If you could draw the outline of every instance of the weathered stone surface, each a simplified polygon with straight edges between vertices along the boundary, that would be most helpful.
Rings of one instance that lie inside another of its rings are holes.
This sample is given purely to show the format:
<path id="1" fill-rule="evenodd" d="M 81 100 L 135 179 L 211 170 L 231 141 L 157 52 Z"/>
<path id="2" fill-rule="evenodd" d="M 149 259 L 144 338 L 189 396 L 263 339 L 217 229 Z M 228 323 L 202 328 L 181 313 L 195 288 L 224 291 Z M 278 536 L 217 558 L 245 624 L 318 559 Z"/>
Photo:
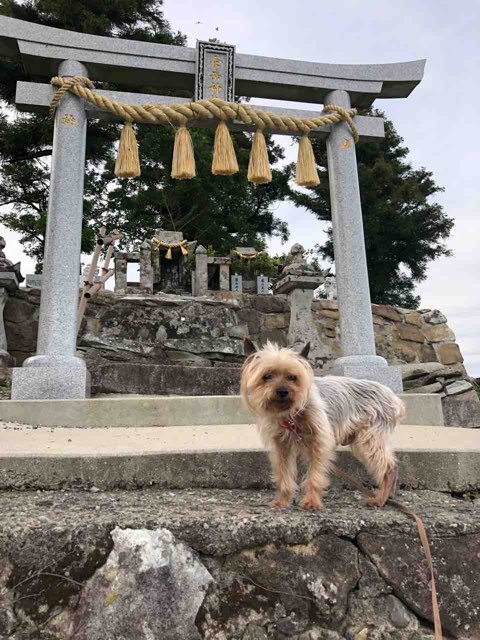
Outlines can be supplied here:
<path id="1" fill-rule="evenodd" d="M 243 355 L 243 347 L 241 339 L 226 337 L 218 337 L 194 339 L 169 339 L 164 343 L 164 347 L 174 350 L 200 354 L 205 353 L 212 353 L 216 352 L 235 355 Z"/>
<path id="2" fill-rule="evenodd" d="M 480 635 L 480 583 L 478 579 L 480 568 L 480 535 L 466 535 L 456 538 L 440 538 L 430 539 L 433 559 L 436 570 L 437 589 L 442 620 L 445 629 L 456 638 L 476 640 Z M 399 535 L 396 540 L 373 536 L 367 533 L 361 533 L 358 538 L 359 546 L 375 564 L 383 578 L 392 586 L 395 593 L 405 604 L 422 617 L 432 621 L 432 612 L 429 585 L 429 574 L 426 561 L 417 538 Z"/>
<path id="3" fill-rule="evenodd" d="M 14 600 L 12 591 L 7 586 L 11 575 L 13 571 L 13 567 L 9 561 L 5 558 L 0 558 L 0 638 L 10 636 L 17 622 L 14 610 Z"/>
<path id="4" fill-rule="evenodd" d="M 267 330 L 276 329 L 284 329 L 288 327 L 287 319 L 284 313 L 271 313 L 266 315 L 264 319 L 264 326 Z"/>
<path id="5" fill-rule="evenodd" d="M 0 533 L 0 558 L 8 558 L 14 570 L 9 582 L 19 624 L 15 640 L 61 640 L 72 636 L 44 634 L 44 623 L 56 613 L 66 623 L 82 615 L 87 583 L 106 588 L 98 602 L 90 598 L 91 607 L 85 619 L 90 626 L 92 611 L 108 616 L 129 591 L 103 609 L 104 596 L 115 585 L 100 581 L 109 577 L 106 564 L 112 549 L 111 532 L 117 529 L 166 529 L 201 554 L 200 560 L 214 578 L 195 623 L 207 624 L 207 611 L 218 612 L 218 617 L 211 620 L 204 640 L 235 640 L 244 637 L 257 640 L 272 639 L 344 640 L 357 637 L 366 628 L 371 637 L 385 640 L 431 640 L 432 636 L 419 628 L 417 636 L 398 627 L 390 634 L 375 635 L 375 628 L 397 624 L 409 616 L 397 602 L 392 603 L 393 618 L 381 601 L 392 590 L 367 556 L 354 543 L 362 532 L 381 542 L 387 560 L 398 562 L 398 580 L 415 582 L 422 567 L 415 523 L 391 507 L 374 511 L 365 508 L 362 497 L 352 491 L 331 489 L 326 496 L 325 511 L 313 515 L 293 506 L 282 511 L 270 508 L 271 492 L 200 490 L 173 491 L 57 492 L 0 492 L 0 510 L 3 518 Z M 451 599 L 459 595 L 458 585 L 466 584 L 477 571 L 474 543 L 467 551 L 463 547 L 466 537 L 480 536 L 479 507 L 470 502 L 431 492 L 401 492 L 399 499 L 425 519 L 444 593 L 452 590 Z M 246 611 L 245 618 L 236 617 L 238 625 L 230 636 L 222 633 L 230 611 Z M 436 544 L 448 543 L 451 555 L 446 566 Z M 455 604 L 461 625 L 470 624 L 462 608 Z M 430 596 L 421 581 L 415 588 L 425 600 Z M 373 611 L 384 617 L 377 620 L 374 628 L 367 626 Z M 123 568 L 133 560 L 130 551 L 118 561 Z M 126 578 L 136 588 L 137 565 Z M 230 597 L 222 609 L 214 596 L 218 589 L 220 597 Z M 143 636 L 118 633 L 114 637 L 135 640 Z M 456 542 L 460 545 L 458 566 L 453 563 Z M 348 604 L 353 597 L 364 600 L 352 610 Z M 475 585 L 463 606 L 467 608 L 479 585 Z M 348 605 L 340 622 L 335 622 L 343 609 L 346 592 Z M 395 595 L 409 608 L 410 604 L 395 587 Z M 264 590 L 277 583 L 281 595 Z M 134 591 L 131 616 L 138 616 Z M 412 555 L 403 545 L 405 538 L 412 542 Z M 286 631 L 305 628 L 289 637 Z M 105 627 L 102 640 L 111 639 Z M 190 636 L 181 634 L 177 640 L 185 640 Z M 145 581 L 154 575 L 144 573 Z M 153 588 L 150 600 L 157 597 Z M 128 599 L 123 609 L 130 610 Z M 454 587 L 446 584 L 452 577 Z"/>
<path id="6" fill-rule="evenodd" d="M 67 610 L 60 616 L 52 621 L 51 626 L 66 637 L 74 636 L 79 640 L 105 640 L 106 634 L 110 637 L 144 640 L 159 638 L 163 640 L 179 640 L 183 638 L 200 638 L 195 622 L 195 616 L 204 598 L 205 592 L 212 579 L 208 571 L 187 546 L 175 540 L 171 532 L 165 529 L 154 531 L 116 528 L 112 533 L 113 548 L 107 561 L 82 588 L 78 606 L 73 610 Z"/>
<path id="7" fill-rule="evenodd" d="M 421 346 L 420 353 L 420 362 L 438 362 L 438 358 L 435 350 L 431 344 L 426 343 Z"/>
<path id="8" fill-rule="evenodd" d="M 321 318 L 327 318 L 338 319 L 339 317 L 339 312 L 335 310 L 323 309 L 319 311 L 318 312 L 318 316 Z"/>
<path id="9" fill-rule="evenodd" d="M 453 331 L 445 324 L 438 324 L 431 326 L 427 326 L 423 328 L 423 333 L 426 339 L 433 343 L 445 341 L 455 341 L 455 335 Z"/>
<path id="10" fill-rule="evenodd" d="M 240 379 L 240 369 L 223 367 L 220 373 L 217 368 L 210 367 L 162 365 L 133 363 L 110 363 L 95 369 L 92 373 L 92 386 L 94 393 L 129 393 L 153 395 L 193 395 L 197 396 L 212 395 L 235 395 L 239 393 Z"/>
<path id="11" fill-rule="evenodd" d="M 473 385 L 469 382 L 465 380 L 456 380 L 447 385 L 445 391 L 447 395 L 455 395 L 464 393 L 469 391 L 473 389 Z"/>
<path id="12" fill-rule="evenodd" d="M 443 386 L 440 382 L 435 382 L 435 383 L 422 386 L 416 386 L 412 388 L 405 388 L 405 393 L 418 393 L 422 394 L 435 393 L 442 392 Z"/>
<path id="13" fill-rule="evenodd" d="M 478 397 L 474 400 L 458 400 L 464 396 L 448 396 L 443 399 L 442 403 L 445 425 L 455 427 L 480 428 L 480 404 Z"/>
<path id="14" fill-rule="evenodd" d="M 270 545 L 242 552 L 228 558 L 222 567 L 222 575 L 214 590 L 210 591 L 201 610 L 199 625 L 202 630 L 212 627 L 227 637 L 233 637 L 234 630 L 241 627 L 245 620 L 254 622 L 260 608 L 264 622 L 272 623 L 275 629 L 289 636 L 304 631 L 309 619 L 309 609 L 313 607 L 316 621 L 326 627 L 335 627 L 346 614 L 348 595 L 360 578 L 358 567 L 357 550 L 353 544 L 331 535 L 322 535 L 305 545 Z M 276 621 L 275 609 L 279 602 L 291 616 Z"/>
<path id="15" fill-rule="evenodd" d="M 366 640 L 371 637 L 375 638 L 396 639 L 408 639 L 419 629 L 419 622 L 416 616 L 395 595 L 386 595 L 364 600 L 354 593 L 350 597 L 349 610 L 350 631 L 354 638 L 363 636 Z M 365 628 L 369 630 L 367 635 L 360 633 Z M 374 635 L 369 632 L 373 630 Z"/>
<path id="16" fill-rule="evenodd" d="M 325 309 L 334 310 L 338 310 L 338 303 L 336 300 L 322 299 L 314 299 L 312 302 L 312 310 L 318 310 Z"/>
<path id="17" fill-rule="evenodd" d="M 422 327 L 423 325 L 422 319 L 421 315 L 417 312 L 409 312 L 407 313 L 406 313 L 404 318 L 406 323 L 415 325 L 418 327 Z"/>
<path id="18" fill-rule="evenodd" d="M 384 305 L 372 304 L 372 311 L 374 315 L 378 315 L 387 319 L 392 320 L 396 322 L 402 322 L 402 316 L 395 308 Z"/>
<path id="19" fill-rule="evenodd" d="M 394 350 L 394 357 L 398 360 L 405 362 L 413 362 L 418 360 L 419 355 L 420 345 L 418 342 L 408 341 L 404 340 L 394 337 L 392 341 L 392 345 Z"/>
<path id="20" fill-rule="evenodd" d="M 395 328 L 397 335 L 403 340 L 415 342 L 423 343 L 425 338 L 421 331 L 414 325 L 404 323 L 406 324 L 397 324 Z"/>
<path id="21" fill-rule="evenodd" d="M 286 296 L 272 295 L 254 295 L 246 297 L 246 301 L 249 306 L 257 311 L 267 314 L 272 313 L 282 313 L 289 312 L 289 307 Z"/>
<path id="22" fill-rule="evenodd" d="M 436 347 L 439 359 L 442 364 L 447 365 L 463 362 L 463 358 L 460 351 L 459 346 L 455 343 L 447 343 L 445 344 L 441 344 Z"/>
<path id="23" fill-rule="evenodd" d="M 425 376 L 424 383 L 428 384 L 432 382 L 438 378 L 442 378 L 444 380 L 449 380 L 453 378 L 457 378 L 466 376 L 466 372 L 465 367 L 461 364 L 457 364 L 449 366 L 445 367 L 442 367 L 429 374 Z"/>
<path id="24" fill-rule="evenodd" d="M 444 314 L 437 310 L 428 310 L 424 312 L 420 312 L 424 321 L 425 322 L 433 325 L 446 323 L 447 319 Z"/>
<path id="25" fill-rule="evenodd" d="M 424 362 L 420 363 L 405 364 L 401 366 L 402 374 L 402 378 L 404 381 L 413 380 L 424 376 L 430 373 L 443 369 L 442 365 L 436 362 Z"/>

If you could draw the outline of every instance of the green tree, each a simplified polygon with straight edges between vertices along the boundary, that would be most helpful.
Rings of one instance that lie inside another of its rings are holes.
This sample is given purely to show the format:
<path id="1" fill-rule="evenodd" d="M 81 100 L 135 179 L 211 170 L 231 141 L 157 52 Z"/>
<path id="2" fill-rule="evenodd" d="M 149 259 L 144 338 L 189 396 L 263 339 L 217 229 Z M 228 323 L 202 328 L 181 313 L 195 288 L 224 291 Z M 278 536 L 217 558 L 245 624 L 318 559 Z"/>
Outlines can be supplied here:
<path id="1" fill-rule="evenodd" d="M 432 173 L 423 168 L 414 169 L 407 158 L 409 152 L 391 121 L 385 119 L 385 138 L 378 142 L 359 143 L 356 148 L 371 295 L 373 302 L 415 308 L 419 306 L 420 298 L 414 294 L 415 284 L 425 279 L 429 262 L 441 256 L 451 255 L 445 244 L 453 225 L 453 220 L 447 216 L 441 205 L 433 201 L 431 197 L 444 190 L 433 181 Z M 331 215 L 325 141 L 315 140 L 313 144 L 317 163 L 321 170 L 322 180 L 319 187 L 305 191 L 293 191 L 291 197 L 296 205 L 305 207 L 312 212 L 321 220 L 330 221 Z M 329 228 L 327 243 L 316 247 L 320 255 L 332 261 L 334 257 L 332 233 Z M 373 115 L 384 116 L 383 112 L 374 111 Z"/>
<path id="2" fill-rule="evenodd" d="M 249 134 L 235 133 L 234 138 L 242 173 L 229 178 L 211 176 L 210 169 L 213 140 L 213 130 L 193 130 L 198 177 L 190 181 L 175 181 L 170 178 L 171 157 L 174 131 L 170 128 L 141 125 L 137 128 L 142 170 L 141 178 L 131 180 L 117 180 L 113 174 L 115 150 L 121 124 L 90 119 L 88 131 L 82 251 L 91 251 L 95 229 L 103 223 L 121 228 L 125 232 L 126 244 L 144 238 L 160 228 L 182 230 L 188 238 L 197 239 L 204 244 L 213 244 L 217 250 L 229 250 L 232 246 L 247 244 L 263 248 L 266 237 L 277 234 L 286 239 L 288 233 L 286 225 L 273 215 L 273 203 L 287 196 L 289 171 L 274 170 L 272 184 L 257 186 L 247 183 L 245 174 L 251 138 Z M 26 253 L 34 257 L 40 266 L 43 254 L 49 179 L 49 159 L 52 149 L 52 121 L 46 116 L 28 114 L 20 115 L 12 111 L 16 80 L 26 79 L 21 67 L 13 61 L 1 60 L 0 65 L 0 208 L 0 222 L 20 234 Z M 56 27 L 108 36 L 180 45 L 186 44 L 184 35 L 173 32 L 162 14 L 162 0 L 78 0 L 73 4 L 64 0 L 31 0 L 19 3 L 14 0 L 0 0 L 0 14 Z M 273 164 L 282 157 L 282 149 L 268 140 L 270 158 Z M 139 91 L 152 92 L 149 87 L 138 87 Z"/>

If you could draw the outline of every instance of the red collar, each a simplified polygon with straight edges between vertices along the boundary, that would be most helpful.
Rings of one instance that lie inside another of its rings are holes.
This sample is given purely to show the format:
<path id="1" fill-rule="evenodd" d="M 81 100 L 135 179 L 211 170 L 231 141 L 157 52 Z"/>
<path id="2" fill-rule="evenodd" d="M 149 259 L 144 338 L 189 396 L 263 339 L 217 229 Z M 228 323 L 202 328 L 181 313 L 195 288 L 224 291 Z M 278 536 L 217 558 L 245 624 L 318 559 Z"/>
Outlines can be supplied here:
<path id="1" fill-rule="evenodd" d="M 296 421 L 294 417 L 290 417 L 286 419 L 279 422 L 280 426 L 297 437 L 301 438 L 302 428 L 301 422 Z"/>

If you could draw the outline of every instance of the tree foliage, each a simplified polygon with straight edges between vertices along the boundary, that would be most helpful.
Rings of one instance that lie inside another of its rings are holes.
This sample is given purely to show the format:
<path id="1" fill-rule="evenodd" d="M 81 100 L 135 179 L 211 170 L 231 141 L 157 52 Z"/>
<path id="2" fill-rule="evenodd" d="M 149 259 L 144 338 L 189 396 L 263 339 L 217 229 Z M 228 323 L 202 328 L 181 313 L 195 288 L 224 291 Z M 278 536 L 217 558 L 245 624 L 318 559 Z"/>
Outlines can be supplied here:
<path id="1" fill-rule="evenodd" d="M 451 255 L 445 244 L 453 225 L 453 220 L 448 217 L 440 204 L 433 201 L 432 197 L 444 190 L 435 183 L 432 174 L 424 168 L 414 169 L 407 158 L 409 151 L 396 131 L 392 122 L 387 119 L 385 123 L 385 138 L 378 142 L 359 143 L 356 148 L 371 295 L 373 302 L 416 308 L 421 300 L 414 294 L 415 284 L 425 279 L 429 262 L 441 256 Z M 320 186 L 307 192 L 293 191 L 292 198 L 297 206 L 303 206 L 314 213 L 320 220 L 331 221 L 331 215 L 325 142 L 317 139 L 313 143 L 316 159 L 323 176 Z M 319 254 L 333 261 L 334 257 L 332 233 L 330 228 L 326 244 L 317 247 Z M 384 116 L 382 112 L 374 110 L 373 115 Z"/>

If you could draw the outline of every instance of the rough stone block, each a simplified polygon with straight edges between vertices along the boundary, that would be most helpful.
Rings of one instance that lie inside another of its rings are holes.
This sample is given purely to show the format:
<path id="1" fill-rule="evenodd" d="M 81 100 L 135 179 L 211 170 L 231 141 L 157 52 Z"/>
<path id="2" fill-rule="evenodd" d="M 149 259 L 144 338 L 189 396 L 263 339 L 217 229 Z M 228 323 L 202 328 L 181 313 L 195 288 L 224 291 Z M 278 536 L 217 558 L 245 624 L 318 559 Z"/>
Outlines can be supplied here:
<path id="1" fill-rule="evenodd" d="M 180 638 L 196 638 L 198 634 L 195 624 L 195 617 L 213 578 L 192 550 L 180 541 L 176 541 L 170 531 L 163 529 L 154 531 L 116 528 L 112 533 L 113 548 L 106 562 L 83 586 L 77 607 L 68 609 L 51 626 L 61 638 L 74 636 L 80 640 L 103 640 L 107 637 L 176 640 Z"/>
<path id="2" fill-rule="evenodd" d="M 417 327 L 412 324 L 402 324 L 404 323 L 395 325 L 395 333 L 403 340 L 421 343 L 423 343 L 425 338 L 421 331 Z"/>
<path id="3" fill-rule="evenodd" d="M 450 385 L 448 382 L 445 391 L 448 396 L 462 394 L 469 391 L 473 390 L 473 385 L 469 382 L 465 380 L 458 380 L 454 381 L 450 381 Z"/>
<path id="4" fill-rule="evenodd" d="M 445 324 L 436 324 L 438 325 L 427 326 L 423 328 L 423 333 L 426 339 L 431 342 L 435 343 L 436 342 L 451 341 L 455 341 L 455 335 L 453 331 Z"/>
<path id="5" fill-rule="evenodd" d="M 338 319 L 339 317 L 339 312 L 335 310 L 323 309 L 319 311 L 318 310 L 318 315 L 321 319 L 323 317 L 327 318 Z"/>
<path id="6" fill-rule="evenodd" d="M 423 325 L 422 319 L 421 315 L 417 312 L 410 312 L 405 315 L 405 322 L 409 324 L 412 324 L 418 327 L 422 327 Z"/>
<path id="7" fill-rule="evenodd" d="M 460 351 L 458 344 L 454 343 L 447 343 L 436 346 L 436 350 L 440 361 L 442 364 L 447 365 L 459 363 L 463 363 L 463 358 Z"/>
<path id="8" fill-rule="evenodd" d="M 402 318 L 401 314 L 395 309 L 392 307 L 385 305 L 372 304 L 372 313 L 374 314 L 396 322 L 401 322 Z"/>
<path id="9" fill-rule="evenodd" d="M 264 319 L 264 327 L 267 329 L 283 329 L 288 326 L 288 322 L 285 313 L 271 313 L 266 315 Z"/>
<path id="10" fill-rule="evenodd" d="M 398 360 L 406 362 L 413 362 L 419 359 L 420 348 L 420 344 L 417 342 L 408 341 L 404 340 L 394 337 L 392 343 L 393 348 L 395 357 Z"/>
<path id="11" fill-rule="evenodd" d="M 435 372 L 442 369 L 442 365 L 436 362 L 424 362 L 418 363 L 406 364 L 401 366 L 402 376 L 403 380 L 412 380 L 426 375 L 430 373 Z"/>
<path id="12" fill-rule="evenodd" d="M 86 368 L 78 367 L 63 368 L 43 367 L 24 367 L 12 369 L 12 400 L 49 399 L 83 399 L 90 397 L 90 375 Z"/>
<path id="13" fill-rule="evenodd" d="M 433 325 L 438 324 L 442 324 L 447 322 L 445 315 L 438 310 L 429 310 L 422 313 L 422 317 L 425 322 Z"/>
<path id="14" fill-rule="evenodd" d="M 420 358 L 421 362 L 438 362 L 438 358 L 434 348 L 431 344 L 422 344 L 420 352 Z"/>
<path id="15" fill-rule="evenodd" d="M 454 538 L 430 538 L 433 560 L 435 568 L 440 610 L 444 629 L 455 638 L 476 640 L 480 635 L 480 619 L 476 603 L 480 602 L 480 583 L 478 579 L 478 550 L 480 543 L 480 534 L 472 534 Z M 407 606 L 424 619 L 433 621 L 429 583 L 429 573 L 425 557 L 417 538 L 410 535 L 398 535 L 395 540 L 360 532 L 357 541 L 362 551 L 371 559 L 384 579 L 393 587 L 395 592 Z M 408 563 L 409 571 L 405 572 L 405 558 L 409 559 Z M 455 576 L 454 589 L 452 576 Z"/>
<path id="16" fill-rule="evenodd" d="M 448 396 L 444 398 L 442 402 L 445 424 L 447 426 L 453 427 L 480 428 L 480 402 L 474 391 L 472 394 L 472 399 L 463 400 L 463 396 Z M 468 393 L 465 395 L 471 395 Z"/>

